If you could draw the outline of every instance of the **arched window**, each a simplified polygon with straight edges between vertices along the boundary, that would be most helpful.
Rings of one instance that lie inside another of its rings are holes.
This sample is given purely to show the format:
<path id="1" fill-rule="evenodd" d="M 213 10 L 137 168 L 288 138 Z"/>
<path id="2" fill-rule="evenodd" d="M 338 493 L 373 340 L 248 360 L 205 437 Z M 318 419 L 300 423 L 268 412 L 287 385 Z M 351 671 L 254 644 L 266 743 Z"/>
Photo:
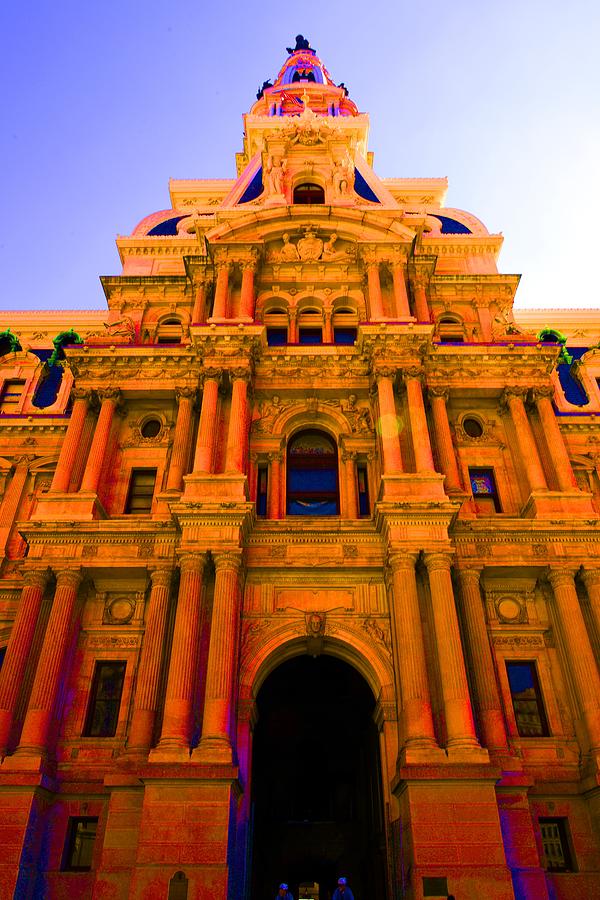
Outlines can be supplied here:
<path id="1" fill-rule="evenodd" d="M 298 342 L 302 345 L 319 345 L 323 343 L 323 318 L 321 310 L 314 308 L 305 308 L 300 311 L 298 318 Z"/>
<path id="2" fill-rule="evenodd" d="M 324 190 L 320 185 L 313 183 L 304 183 L 294 187 L 293 198 L 293 204 L 325 204 L 325 195 Z"/>
<path id="3" fill-rule="evenodd" d="M 314 429 L 296 434 L 289 442 L 287 452 L 287 515 L 339 515 L 338 462 L 337 446 L 331 437 Z"/>
<path id="4" fill-rule="evenodd" d="M 283 346 L 287 344 L 288 340 L 288 315 L 286 309 L 277 307 L 267 309 L 264 314 L 264 322 L 266 329 L 267 344 L 270 346 Z"/>
<path id="5" fill-rule="evenodd" d="M 438 320 L 438 329 L 439 339 L 441 343 L 464 343 L 464 327 L 461 321 L 451 316 L 444 316 Z"/>
<path id="6" fill-rule="evenodd" d="M 181 343 L 182 335 L 182 325 L 178 318 L 173 317 L 163 320 L 158 327 L 156 335 L 156 343 L 161 344 L 177 344 Z"/>

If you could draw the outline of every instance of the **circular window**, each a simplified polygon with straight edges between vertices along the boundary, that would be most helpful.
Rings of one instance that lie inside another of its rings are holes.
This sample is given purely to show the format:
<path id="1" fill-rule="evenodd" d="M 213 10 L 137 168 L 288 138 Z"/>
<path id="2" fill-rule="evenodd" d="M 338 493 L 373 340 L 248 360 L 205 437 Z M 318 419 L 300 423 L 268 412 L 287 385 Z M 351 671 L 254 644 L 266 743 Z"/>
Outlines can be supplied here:
<path id="1" fill-rule="evenodd" d="M 470 417 L 463 419 L 462 426 L 465 433 L 472 438 L 480 438 L 483 434 L 483 427 L 480 421 L 475 418 Z"/>
<path id="2" fill-rule="evenodd" d="M 160 432 L 162 427 L 160 420 L 156 419 L 150 419 L 143 423 L 140 429 L 142 437 L 147 438 L 153 438 L 157 436 Z"/>

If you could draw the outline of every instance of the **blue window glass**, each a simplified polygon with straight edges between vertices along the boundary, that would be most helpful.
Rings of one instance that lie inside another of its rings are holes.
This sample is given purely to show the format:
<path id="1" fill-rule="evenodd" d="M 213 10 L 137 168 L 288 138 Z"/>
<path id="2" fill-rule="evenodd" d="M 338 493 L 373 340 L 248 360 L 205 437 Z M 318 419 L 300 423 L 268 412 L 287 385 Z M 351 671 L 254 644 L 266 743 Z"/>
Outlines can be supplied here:
<path id="1" fill-rule="evenodd" d="M 342 345 L 352 345 L 355 343 L 357 336 L 357 329 L 349 327 L 339 327 L 334 329 L 334 343 Z"/>
<path id="2" fill-rule="evenodd" d="M 156 225 L 148 232 L 148 236 L 175 236 L 177 233 L 177 224 L 186 216 L 176 216 L 168 219 Z"/>
<path id="3" fill-rule="evenodd" d="M 262 167 L 260 167 L 246 188 L 238 202 L 240 204 L 246 203 L 258 198 L 263 193 L 263 186 Z"/>
<path id="4" fill-rule="evenodd" d="M 1 648 L 0 649 L 0 669 L 2 666 L 6 653 L 6 646 Z"/>
<path id="5" fill-rule="evenodd" d="M 285 346 L 287 343 L 287 328 L 276 328 L 268 327 L 266 333 L 268 346 Z"/>
<path id="6" fill-rule="evenodd" d="M 323 343 L 322 334 L 322 330 L 318 328 L 299 328 L 299 344 L 304 345 L 319 345 Z"/>
<path id="7" fill-rule="evenodd" d="M 267 503 L 268 481 L 268 469 L 266 465 L 261 465 L 258 467 L 257 488 L 257 492 L 256 511 L 258 516 L 263 517 L 267 516 Z"/>
<path id="8" fill-rule="evenodd" d="M 338 464 L 337 447 L 330 437 L 318 431 L 306 431 L 295 436 L 288 445 L 287 462 L 287 515 L 339 515 Z"/>

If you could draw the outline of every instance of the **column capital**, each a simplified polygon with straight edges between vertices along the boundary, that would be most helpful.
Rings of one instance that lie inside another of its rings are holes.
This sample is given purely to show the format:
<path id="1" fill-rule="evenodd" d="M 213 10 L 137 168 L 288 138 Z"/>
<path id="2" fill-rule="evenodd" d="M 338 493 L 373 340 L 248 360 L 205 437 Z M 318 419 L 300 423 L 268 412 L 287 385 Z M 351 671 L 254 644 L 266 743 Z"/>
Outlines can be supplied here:
<path id="1" fill-rule="evenodd" d="M 590 569 L 583 567 L 581 570 L 581 577 L 586 587 L 589 585 L 600 585 L 600 568 L 596 569 Z"/>
<path id="2" fill-rule="evenodd" d="M 418 551 L 406 549 L 396 549 L 388 551 L 387 564 L 393 573 L 405 571 L 414 571 L 419 555 Z"/>
<path id="3" fill-rule="evenodd" d="M 148 569 L 152 587 L 159 586 L 169 588 L 172 580 L 173 568 L 170 566 L 159 566 Z"/>
<path id="4" fill-rule="evenodd" d="M 51 576 L 50 568 L 31 568 L 23 570 L 23 582 L 25 587 L 38 587 L 44 590 Z"/>
<path id="5" fill-rule="evenodd" d="M 558 586 L 565 585 L 574 586 L 574 581 L 578 568 L 577 566 L 562 565 L 560 566 L 549 566 L 546 571 L 546 576 L 553 588 Z"/>
<path id="6" fill-rule="evenodd" d="M 120 389 L 115 387 L 108 387 L 104 388 L 98 388 L 96 391 L 97 396 L 102 403 L 107 400 L 115 401 L 115 404 L 119 404 L 122 398 L 122 393 Z"/>
<path id="7" fill-rule="evenodd" d="M 182 573 L 190 571 L 202 574 L 206 563 L 207 557 L 206 552 L 184 552 L 179 559 L 179 568 Z"/>
<path id="8" fill-rule="evenodd" d="M 93 393 L 91 389 L 77 386 L 74 386 L 71 390 L 71 397 L 74 401 L 79 400 L 85 400 L 89 403 L 92 403 L 93 399 Z"/>
<path id="9" fill-rule="evenodd" d="M 215 566 L 216 573 L 223 570 L 230 570 L 235 572 L 239 572 L 242 562 L 242 550 L 227 550 L 225 551 L 213 551 L 212 556 Z"/>
<path id="10" fill-rule="evenodd" d="M 378 384 L 381 379 L 394 379 L 397 373 L 397 369 L 393 367 L 389 366 L 381 365 L 373 368 L 373 377 Z"/>
<path id="11" fill-rule="evenodd" d="M 411 365 L 407 367 L 402 369 L 402 377 L 404 381 L 411 380 L 417 380 L 421 383 L 423 383 L 424 375 L 424 371 L 422 367 L 418 365 Z"/>
<path id="12" fill-rule="evenodd" d="M 366 270 L 379 269 L 380 259 L 375 255 L 373 251 L 367 251 L 363 250 L 360 255 L 363 264 Z"/>
<path id="13" fill-rule="evenodd" d="M 223 270 L 229 271 L 232 266 L 232 260 L 225 258 L 218 258 L 214 260 L 214 265 L 217 272 L 221 272 Z"/>
<path id="14" fill-rule="evenodd" d="M 175 395 L 178 405 L 182 399 L 189 399 L 195 401 L 197 397 L 197 390 L 196 388 L 184 386 L 185 387 L 179 387 L 175 389 Z"/>
<path id="15" fill-rule="evenodd" d="M 68 567 L 54 569 L 57 583 L 57 588 L 65 586 L 70 587 L 77 588 L 83 579 L 81 568 L 69 567 Z"/>
<path id="16" fill-rule="evenodd" d="M 477 564 L 465 561 L 457 561 L 455 564 L 455 569 L 460 579 L 465 581 L 469 580 L 476 581 L 479 586 L 482 571 L 484 568 L 484 564 Z"/>
<path id="17" fill-rule="evenodd" d="M 531 389 L 530 395 L 531 401 L 535 403 L 539 400 L 544 399 L 552 400 L 554 397 L 554 388 L 550 385 L 542 385 Z"/>
<path id="18" fill-rule="evenodd" d="M 219 383 L 222 377 L 223 372 L 223 368 L 210 367 L 206 367 L 200 375 L 200 383 L 203 384 L 207 381 L 215 381 Z"/>
<path id="19" fill-rule="evenodd" d="M 513 399 L 518 399 L 522 401 L 525 401 L 527 394 L 527 388 L 521 386 L 515 385 L 505 387 L 500 399 L 500 406 L 505 407 L 509 406 L 510 400 Z"/>
<path id="20" fill-rule="evenodd" d="M 249 383 L 252 377 L 252 373 L 249 367 L 243 367 L 239 366 L 241 367 L 236 367 L 229 370 L 229 374 L 231 381 L 244 381 L 247 383 Z"/>
<path id="21" fill-rule="evenodd" d="M 422 556 L 428 572 L 443 570 L 450 571 L 453 560 L 450 552 L 438 551 L 434 551 L 430 552 L 425 552 Z"/>
<path id="22" fill-rule="evenodd" d="M 438 386 L 428 386 L 427 391 L 428 396 L 430 400 L 435 399 L 442 399 L 446 403 L 448 402 L 450 390 L 446 387 Z"/>
<path id="23" fill-rule="evenodd" d="M 267 453 L 267 460 L 270 462 L 282 462 L 284 457 L 283 451 L 279 450 L 280 451 L 271 451 Z"/>
<path id="24" fill-rule="evenodd" d="M 242 271 L 249 270 L 255 272 L 257 267 L 258 262 L 258 258 L 256 254 L 253 258 L 245 258 L 238 261 L 238 263 Z"/>

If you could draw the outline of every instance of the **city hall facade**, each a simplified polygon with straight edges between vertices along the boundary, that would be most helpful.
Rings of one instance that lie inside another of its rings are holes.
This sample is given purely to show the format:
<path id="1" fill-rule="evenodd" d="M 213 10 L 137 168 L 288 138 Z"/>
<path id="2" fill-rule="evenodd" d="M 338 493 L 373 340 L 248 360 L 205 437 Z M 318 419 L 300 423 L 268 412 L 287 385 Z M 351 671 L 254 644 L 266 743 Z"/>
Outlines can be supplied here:
<path id="1" fill-rule="evenodd" d="M 600 892 L 600 312 L 582 309 L 512 313 L 519 276 L 499 274 L 496 261 L 503 241 L 469 212 L 444 206 L 445 178 L 378 178 L 367 143 L 369 122 L 300 35 L 273 83 L 266 81 L 245 120 L 236 179 L 170 181 L 170 208 L 146 216 L 129 236 L 117 238 L 122 274 L 102 277 L 107 310 L 1 313 L 0 331 L 0 897 L 264 900 L 285 880 L 296 897 L 326 900 L 343 874 L 359 900 L 593 898 Z"/>

